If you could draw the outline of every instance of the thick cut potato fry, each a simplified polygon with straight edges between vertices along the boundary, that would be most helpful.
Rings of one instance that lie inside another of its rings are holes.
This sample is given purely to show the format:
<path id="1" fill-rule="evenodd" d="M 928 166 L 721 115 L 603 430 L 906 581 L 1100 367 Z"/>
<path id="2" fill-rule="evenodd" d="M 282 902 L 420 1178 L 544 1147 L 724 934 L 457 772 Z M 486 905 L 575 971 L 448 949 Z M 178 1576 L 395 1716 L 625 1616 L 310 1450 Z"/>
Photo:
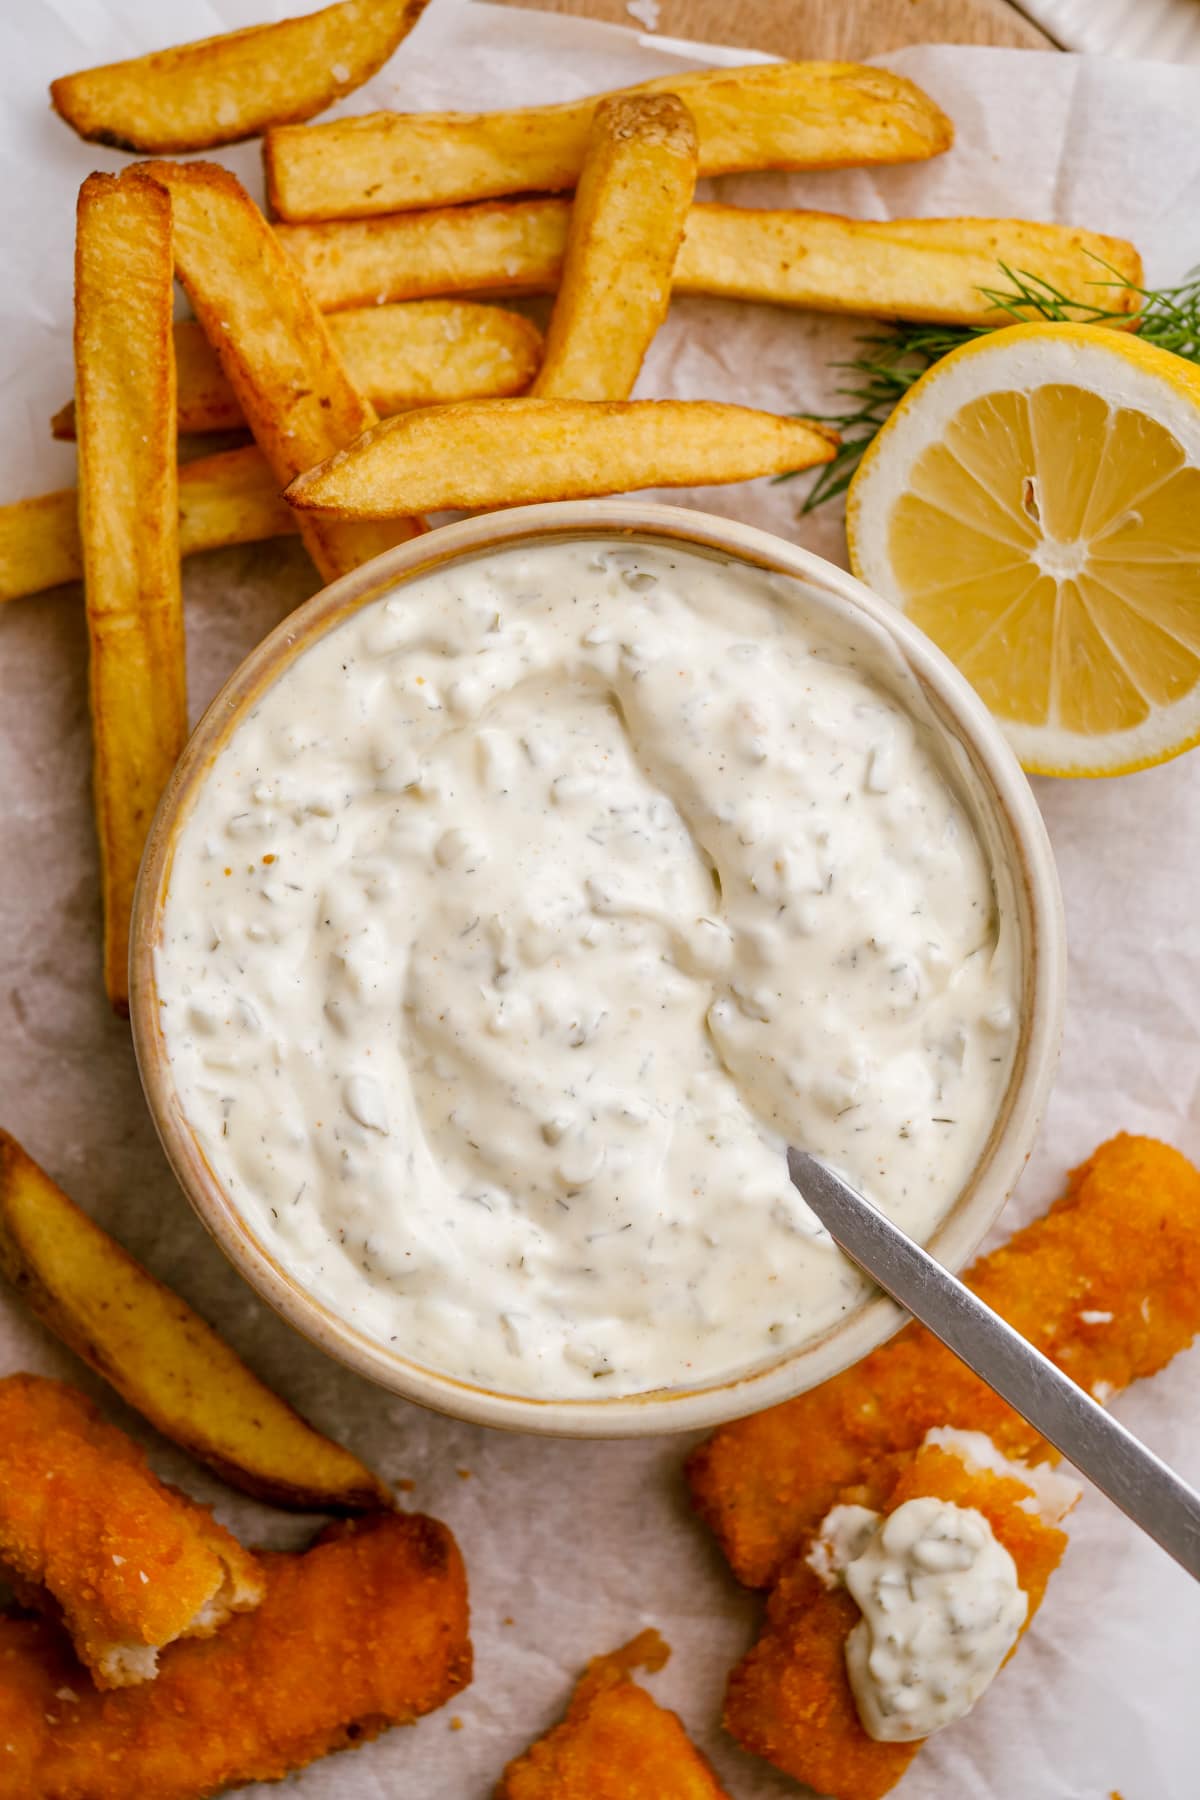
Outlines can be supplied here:
<path id="1" fill-rule="evenodd" d="M 189 164 L 155 163 L 143 165 L 170 192 L 175 225 L 175 265 L 200 324 L 215 350 L 241 409 L 281 487 L 304 470 L 322 461 L 377 422 L 375 410 L 353 384 L 321 315 L 258 208 L 235 177 L 217 165 L 199 162 Z M 321 574 L 330 581 L 423 529 L 422 522 L 397 519 L 385 526 L 302 519 L 300 532 Z"/>
<path id="2" fill-rule="evenodd" d="M 571 209 L 568 199 L 542 198 L 398 213 L 372 218 L 274 226 L 276 234 L 318 305 L 325 311 L 440 295 L 482 293 L 520 294 L 553 292 L 559 281 Z"/>
<path id="3" fill-rule="evenodd" d="M 298 533 L 296 515 L 283 499 L 276 480 L 256 445 L 185 463 L 178 471 L 179 545 L 181 557 L 205 550 Z M 83 571 L 78 522 L 78 497 L 76 489 L 66 489 L 0 507 L 0 604 L 80 579 Z"/>
<path id="4" fill-rule="evenodd" d="M 268 127 L 308 119 L 365 82 L 383 65 L 420 17 L 429 0 L 344 0 L 317 13 L 221 35 L 56 79 L 49 88 L 54 109 L 84 139 L 135 152 L 169 154 L 206 149 L 258 135 Z"/>
<path id="5" fill-rule="evenodd" d="M 582 167 L 593 114 L 601 95 L 564 104 L 495 113 L 380 113 L 335 121 L 310 129 L 285 126 L 267 135 L 265 157 L 270 203 L 278 216 L 287 220 L 349 218 L 516 193 L 572 189 Z M 953 125 L 919 87 L 887 71 L 849 63 L 799 62 L 674 74 L 622 91 L 628 93 L 676 93 L 696 119 L 701 176 L 760 169 L 798 169 L 901 162 L 925 159 L 950 147 Z"/>
<path id="6" fill-rule="evenodd" d="M 338 314 L 329 320 L 330 332 L 353 381 L 382 415 L 412 406 L 481 397 L 504 396 L 525 391 L 538 369 L 542 336 L 534 324 L 515 312 L 467 301 L 434 300 L 398 306 L 373 306 Z M 182 434 L 233 430 L 246 423 L 216 354 L 195 320 L 176 323 L 178 429 Z M 69 403 L 52 418 L 52 435 L 66 441 L 75 437 L 74 403 Z"/>
<path id="7" fill-rule="evenodd" d="M 353 1454 L 320 1435 L 258 1379 L 204 1321 L 83 1213 L 7 1133 L 0 1129 L 0 1268 L 38 1318 L 159 1430 L 244 1491 L 283 1507 L 344 1513 L 371 1511 L 392 1505 L 388 1491 Z"/>
<path id="8" fill-rule="evenodd" d="M 564 400 L 518 399 L 469 402 L 397 415 L 294 481 L 285 493 L 294 506 L 352 520 L 455 508 L 492 507 L 610 494 L 651 486 L 689 486 L 731 482 L 812 466 L 832 459 L 837 437 L 811 423 L 735 406 L 709 402 L 663 401 L 593 402 Z"/>
<path id="9" fill-rule="evenodd" d="M 494 1800 L 729 1800 L 708 1763 L 692 1745 L 677 1715 L 656 1703 L 630 1676 L 640 1665 L 656 1671 L 666 1663 L 671 1652 L 656 1630 L 648 1629 L 620 1649 L 593 1659 L 574 1690 L 565 1718 L 506 1766 Z"/>
<path id="10" fill-rule="evenodd" d="M 1096 288 L 1097 281 L 1141 283 L 1143 267 L 1135 247 L 1124 240 L 1070 227 L 1017 220 L 963 218 L 863 221 L 818 212 L 758 210 L 707 204 L 693 208 L 675 269 L 676 291 L 710 294 L 835 312 L 961 325 L 1005 325 L 1013 318 L 990 303 L 982 290 L 1008 286 L 1002 266 L 1035 275 L 1083 302 L 1097 299 L 1131 313 L 1141 302 L 1133 289 Z"/>
<path id="11" fill-rule="evenodd" d="M 675 95 L 619 95 L 597 105 L 572 210 L 560 286 L 548 329 L 542 366 L 532 390 L 539 397 L 613 401 L 629 398 L 646 352 L 669 308 L 673 268 L 694 189 L 697 158 L 695 129 L 687 109 Z"/>
<path id="12" fill-rule="evenodd" d="M 178 535 L 171 207 L 168 195 L 139 169 L 118 177 L 96 174 L 85 180 L 78 201 L 75 279 L 75 356 L 79 438 L 79 513 L 90 651 L 89 674 L 94 753 L 93 776 L 104 913 L 104 978 L 110 1001 L 119 1013 L 128 1011 L 128 944 L 132 895 L 145 837 L 163 786 L 187 738 L 185 658 Z"/>
<path id="13" fill-rule="evenodd" d="M 1134 285 L 1142 279 L 1137 249 L 1126 241 L 1070 227 L 1014 220 L 954 219 L 864 222 L 808 211 L 760 210 L 701 203 L 692 206 L 672 278 L 675 291 L 718 295 L 819 310 L 974 325 L 1009 324 L 980 290 L 1004 285 L 1003 265 L 1040 275 L 1086 302 L 1108 277 L 1098 258 Z M 559 282 L 571 210 L 567 200 L 499 201 L 377 218 L 277 227 L 280 239 L 325 310 L 434 294 L 554 291 Z M 1120 289 L 1105 288 L 1104 303 L 1136 308 L 1135 293 L 1113 302 Z"/>

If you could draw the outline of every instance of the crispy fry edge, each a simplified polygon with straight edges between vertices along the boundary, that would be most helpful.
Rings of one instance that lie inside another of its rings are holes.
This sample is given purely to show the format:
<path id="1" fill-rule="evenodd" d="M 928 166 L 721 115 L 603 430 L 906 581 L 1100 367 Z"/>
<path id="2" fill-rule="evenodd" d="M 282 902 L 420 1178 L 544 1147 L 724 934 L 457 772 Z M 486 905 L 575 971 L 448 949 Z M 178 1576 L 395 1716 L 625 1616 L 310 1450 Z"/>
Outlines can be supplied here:
<path id="1" fill-rule="evenodd" d="M 170 197 L 145 171 L 135 168 L 119 176 L 92 174 L 81 188 L 76 212 L 75 350 L 79 452 L 79 520 L 89 640 L 89 682 L 93 739 L 93 781 L 104 917 L 104 980 L 113 1010 L 128 1014 L 128 949 L 133 890 L 146 834 L 163 787 L 185 742 L 188 728 L 179 540 L 171 214 Z"/>
<path id="2" fill-rule="evenodd" d="M 395 1503 L 388 1489 L 348 1450 L 321 1434 L 262 1382 L 189 1305 L 153 1276 L 70 1199 L 9 1133 L 0 1128 L 0 1270 L 38 1318 L 158 1430 L 241 1490 L 285 1508 L 349 1514 L 389 1510 Z M 268 1446 L 258 1467 L 239 1459 L 233 1432 L 223 1444 L 188 1409 L 188 1382 L 208 1391 L 210 1410 L 219 1414 L 233 1400 L 240 1412 L 243 1430 L 256 1447 Z M 175 1370 L 170 1384 L 159 1379 L 157 1398 L 144 1370 Z M 306 1459 L 312 1471 L 325 1464 L 324 1476 L 305 1479 L 297 1472 Z M 130 1355 L 130 1338 L 140 1354 Z"/>
<path id="3" fill-rule="evenodd" d="M 49 87 L 52 109 L 83 139 L 134 153 L 166 155 L 204 150 L 250 138 L 274 126 L 301 123 L 360 86 L 381 68 L 420 18 L 430 0 L 342 0 L 320 12 L 222 34 L 117 63 L 99 66 L 54 80 Z M 294 74 L 290 85 L 282 79 L 282 70 Z"/>
<path id="4" fill-rule="evenodd" d="M 534 396 L 615 401 L 630 397 L 647 350 L 669 309 L 673 271 L 694 191 L 698 156 L 695 124 L 684 103 L 673 94 L 632 95 L 603 99 L 596 107 L 569 221 L 562 276 L 546 336 L 541 369 L 530 390 Z"/>

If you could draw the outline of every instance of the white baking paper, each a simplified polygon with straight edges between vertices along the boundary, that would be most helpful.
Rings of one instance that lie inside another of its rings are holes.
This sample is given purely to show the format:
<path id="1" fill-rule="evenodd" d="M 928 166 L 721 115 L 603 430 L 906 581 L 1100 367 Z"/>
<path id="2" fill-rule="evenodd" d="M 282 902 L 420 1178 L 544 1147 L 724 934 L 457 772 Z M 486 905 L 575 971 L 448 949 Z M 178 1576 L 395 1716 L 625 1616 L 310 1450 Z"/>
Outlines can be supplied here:
<path id="1" fill-rule="evenodd" d="M 774 1800 L 797 1789 L 734 1747 L 717 1725 L 724 1674 L 752 1637 L 759 1602 L 739 1591 L 686 1503 L 682 1439 L 589 1445 L 505 1436 L 424 1414 L 346 1373 L 297 1338 L 256 1299 L 208 1241 L 171 1179 L 142 1102 L 126 1027 L 109 1014 L 102 992 L 80 593 L 67 590 L 0 610 L 0 1118 L 104 1225 L 207 1314 L 280 1391 L 454 1526 L 470 1568 L 477 1665 L 474 1686 L 447 1710 L 292 1780 L 309 1800 L 484 1800 L 505 1762 L 557 1716 L 584 1661 L 655 1623 L 676 1651 L 652 1691 L 678 1709 L 737 1800 Z M 1044 1208 L 1068 1168 L 1115 1128 L 1153 1132 L 1200 1156 L 1200 758 L 1195 757 L 1115 782 L 1037 784 L 1063 875 L 1071 944 L 1071 993 L 1061 1073 L 1039 1147 L 1005 1219 L 1008 1228 Z M 959 140 L 950 155 L 906 170 L 725 180 L 720 193 L 748 204 L 789 201 L 868 215 L 969 213 L 1057 218 L 1134 237 L 1153 281 L 1177 279 L 1200 257 L 1200 71 L 1027 53 L 931 47 L 887 59 L 927 88 L 955 119 Z M 1200 1595 L 1164 1556 L 1090 1493 L 1076 1513 L 1073 1546 L 1026 1644 L 972 1718 L 927 1748 L 902 1786 L 909 1800 L 1195 1800 L 1200 1791 L 1200 1731 L 1194 1694 L 1200 1657 Z M 46 81 L 67 70 L 295 10 L 277 0 L 13 0 L 0 10 L 0 498 L 29 495 L 71 480 L 72 451 L 49 440 L 46 418 L 70 391 L 70 304 L 74 193 L 86 172 L 126 160 L 78 142 L 46 108 Z M 415 35 L 345 110 L 551 101 L 706 61 L 747 59 L 551 16 L 438 0 Z M 771 309 L 692 299 L 675 305 L 639 391 L 748 401 L 784 411 L 827 406 L 855 326 Z M 187 564 L 190 686 L 197 712 L 254 641 L 317 584 L 294 543 L 215 553 Z M 27 1367 L 80 1380 L 118 1421 L 149 1441 L 156 1466 L 208 1500 L 250 1541 L 293 1545 L 310 1525 L 244 1502 L 147 1432 L 8 1296 L 0 1293 L 0 1371 Z M 1200 1353 L 1119 1402 L 1120 1414 L 1193 1480 L 1200 1481 Z M 844 549 L 835 511 L 800 519 L 801 485 L 758 484 L 681 498 L 765 526 L 839 559 Z M 254 146 L 221 157 L 256 183 Z"/>

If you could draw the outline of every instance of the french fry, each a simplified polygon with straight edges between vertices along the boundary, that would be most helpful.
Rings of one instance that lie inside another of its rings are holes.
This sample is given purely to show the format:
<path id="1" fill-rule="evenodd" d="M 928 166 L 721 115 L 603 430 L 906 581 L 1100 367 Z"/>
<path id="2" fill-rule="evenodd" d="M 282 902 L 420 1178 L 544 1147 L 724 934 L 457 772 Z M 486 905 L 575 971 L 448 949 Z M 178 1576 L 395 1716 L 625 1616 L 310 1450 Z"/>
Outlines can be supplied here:
<path id="1" fill-rule="evenodd" d="M 259 1380 L 207 1324 L 79 1209 L 8 1133 L 0 1129 L 0 1272 L 11 1282 L 36 1316 L 155 1427 L 243 1491 L 283 1507 L 353 1514 L 391 1506 L 389 1490 L 348 1451 L 318 1433 Z"/>
<path id="2" fill-rule="evenodd" d="M 687 109 L 675 95 L 618 95 L 597 105 L 571 214 L 561 280 L 547 335 L 542 365 L 531 392 L 540 397 L 609 401 L 626 400 L 632 392 L 646 352 L 669 308 L 673 268 L 694 189 L 697 158 L 695 129 Z"/>
<path id="3" fill-rule="evenodd" d="M 1003 266 L 1032 273 L 1082 301 L 1098 295 L 1097 281 L 1127 280 L 1131 288 L 1105 287 L 1100 299 L 1128 313 L 1138 309 L 1142 266 L 1136 248 L 1124 240 L 1072 227 L 1018 220 L 962 218 L 862 221 L 817 212 L 752 210 L 705 203 L 693 208 L 675 270 L 676 291 L 710 294 L 825 311 L 961 325 L 1004 325 L 1013 320 L 988 300 L 983 290 L 1004 286 Z"/>
<path id="4" fill-rule="evenodd" d="M 179 546 L 181 557 L 200 551 L 299 533 L 296 515 L 281 496 L 276 479 L 255 445 L 186 463 L 178 470 Z M 78 523 L 78 493 L 73 487 L 0 507 L 0 604 L 81 579 L 83 568 Z"/>
<path id="5" fill-rule="evenodd" d="M 522 201 L 501 200 L 466 206 L 396 213 L 381 217 L 300 224 L 276 223 L 274 230 L 319 307 L 329 312 L 381 302 L 466 293 L 525 294 L 551 292 L 558 286 L 572 203 L 564 198 L 542 198 Z"/>
<path id="6" fill-rule="evenodd" d="M 953 219 L 864 222 L 810 211 L 756 210 L 700 202 L 691 207 L 673 278 L 675 291 L 719 295 L 817 310 L 977 325 L 1009 323 L 979 290 L 1003 284 L 1002 264 L 1042 276 L 1086 302 L 1098 279 L 1109 280 L 1101 261 L 1135 285 L 1142 279 L 1140 257 L 1127 241 L 1071 227 L 1015 220 Z M 567 200 L 502 201 L 370 219 L 278 226 L 279 237 L 324 310 L 437 294 L 553 291 L 559 283 L 570 214 Z M 1109 297 L 1122 290 L 1105 288 L 1105 304 L 1118 304 Z M 1136 308 L 1133 293 L 1118 303 Z"/>
<path id="7" fill-rule="evenodd" d="M 572 189 L 581 170 L 594 109 L 602 95 L 563 104 L 492 113 L 380 113 L 332 122 L 308 129 L 286 126 L 268 132 L 264 149 L 269 198 L 276 215 L 287 220 L 348 218 L 525 192 Z M 838 167 L 923 160 L 948 148 L 954 136 L 950 121 L 919 87 L 885 70 L 848 63 L 800 62 L 678 73 L 622 91 L 628 93 L 676 93 L 696 120 L 701 176 L 750 170 Z"/>
<path id="8" fill-rule="evenodd" d="M 165 192 L 139 169 L 120 177 L 95 173 L 83 183 L 78 202 L 75 278 L 75 355 L 79 440 L 79 519 L 90 651 L 89 674 L 94 754 L 93 783 L 103 891 L 105 987 L 115 1011 L 128 1012 L 128 943 L 132 896 L 144 841 L 159 795 L 187 737 L 185 658 L 178 534 L 171 205 Z"/>
<path id="9" fill-rule="evenodd" d="M 434 300 L 398 306 L 374 306 L 335 315 L 329 322 L 329 329 L 353 381 L 382 415 L 408 407 L 467 398 L 503 396 L 525 391 L 537 370 L 541 353 L 541 335 L 534 323 L 513 312 L 468 301 Z M 236 429 L 246 423 L 216 354 L 196 321 L 184 320 L 175 325 L 179 432 L 199 434 Z M 51 418 L 54 437 L 68 441 L 75 437 L 74 405 L 69 402 Z"/>
<path id="10" fill-rule="evenodd" d="M 153 163 L 144 166 L 170 193 L 175 218 L 175 266 L 200 324 L 217 354 L 243 413 L 281 487 L 376 424 L 378 415 L 350 378 L 319 310 L 255 204 L 235 177 L 220 166 L 199 161 L 191 164 Z M 386 526 L 307 518 L 300 521 L 301 535 L 321 574 L 330 581 L 424 528 L 420 521 L 397 518 Z"/>
<path id="11" fill-rule="evenodd" d="M 524 398 L 462 403 L 396 415 L 292 482 L 285 496 L 298 509 L 353 521 L 453 508 L 493 507 L 610 494 L 651 486 L 685 486 L 726 483 L 813 466 L 833 458 L 836 436 L 809 422 L 714 402 L 658 401 L 596 402 Z"/>
<path id="12" fill-rule="evenodd" d="M 67 76 L 50 83 L 54 110 L 84 139 L 135 152 L 169 154 L 206 149 L 258 135 L 270 126 L 306 120 L 364 83 L 383 65 L 420 17 L 428 0 L 344 0 L 317 13 L 225 34 Z"/>
<path id="13" fill-rule="evenodd" d="M 180 549 L 183 556 L 211 549 L 296 534 L 295 516 L 285 517 L 291 510 L 280 493 L 277 479 L 257 446 L 251 445 L 184 464 L 179 471 Z"/>

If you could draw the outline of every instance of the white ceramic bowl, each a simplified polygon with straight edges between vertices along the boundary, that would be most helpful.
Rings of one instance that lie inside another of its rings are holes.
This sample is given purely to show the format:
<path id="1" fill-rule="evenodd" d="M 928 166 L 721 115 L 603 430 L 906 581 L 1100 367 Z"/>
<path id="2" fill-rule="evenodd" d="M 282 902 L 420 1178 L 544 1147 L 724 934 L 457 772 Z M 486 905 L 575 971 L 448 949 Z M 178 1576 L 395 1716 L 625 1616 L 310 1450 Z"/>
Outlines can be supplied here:
<path id="1" fill-rule="evenodd" d="M 1020 1033 L 1009 1091 L 973 1174 L 929 1242 L 933 1253 L 953 1269 L 965 1263 L 998 1215 L 1030 1153 L 1056 1065 L 1064 997 L 1065 943 L 1060 894 L 1050 846 L 1031 790 L 997 726 L 965 680 L 921 632 L 844 571 L 772 535 L 699 512 L 634 501 L 559 503 L 489 514 L 439 529 L 390 551 L 325 589 L 283 622 L 238 669 L 201 720 L 164 794 L 147 846 L 135 902 L 131 951 L 131 1017 L 140 1072 L 152 1115 L 175 1174 L 201 1220 L 246 1279 L 287 1321 L 324 1350 L 396 1394 L 451 1415 L 503 1428 L 576 1436 L 623 1436 L 706 1427 L 792 1397 L 851 1365 L 897 1329 L 903 1314 L 883 1296 L 867 1300 L 834 1327 L 754 1372 L 697 1387 L 594 1400 L 541 1400 L 488 1390 L 426 1368 L 359 1330 L 300 1285 L 250 1227 L 208 1165 L 181 1104 L 161 1033 L 154 963 L 175 843 L 210 766 L 244 713 L 306 647 L 356 609 L 438 565 L 548 538 L 625 535 L 734 559 L 804 580 L 835 608 L 884 630 L 918 682 L 934 714 L 972 769 L 976 821 L 1011 898 L 1021 950 Z"/>

